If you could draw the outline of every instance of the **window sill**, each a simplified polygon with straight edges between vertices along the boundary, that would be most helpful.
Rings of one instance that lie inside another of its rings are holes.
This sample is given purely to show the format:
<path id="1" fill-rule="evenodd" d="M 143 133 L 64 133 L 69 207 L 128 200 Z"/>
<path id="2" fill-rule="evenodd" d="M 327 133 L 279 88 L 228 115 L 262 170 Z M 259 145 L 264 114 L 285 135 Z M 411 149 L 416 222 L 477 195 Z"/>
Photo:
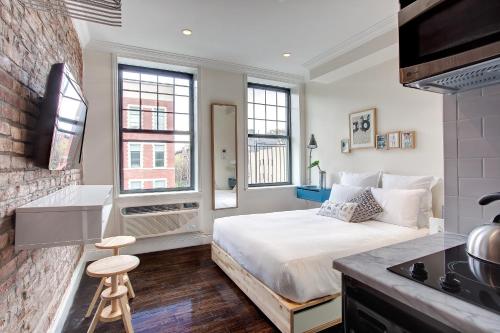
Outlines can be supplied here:
<path id="1" fill-rule="evenodd" d="M 135 198 L 148 198 L 155 197 L 153 198 L 162 197 L 188 197 L 201 196 L 201 192 L 197 190 L 190 190 L 186 191 L 178 191 L 164 192 L 142 193 L 119 194 L 115 197 L 118 199 Z"/>
<path id="2" fill-rule="evenodd" d="M 289 184 L 288 185 L 284 185 L 268 186 L 249 187 L 248 186 L 246 190 L 252 191 L 257 190 L 255 191 L 261 190 L 280 189 L 295 188 L 299 185 Z"/>

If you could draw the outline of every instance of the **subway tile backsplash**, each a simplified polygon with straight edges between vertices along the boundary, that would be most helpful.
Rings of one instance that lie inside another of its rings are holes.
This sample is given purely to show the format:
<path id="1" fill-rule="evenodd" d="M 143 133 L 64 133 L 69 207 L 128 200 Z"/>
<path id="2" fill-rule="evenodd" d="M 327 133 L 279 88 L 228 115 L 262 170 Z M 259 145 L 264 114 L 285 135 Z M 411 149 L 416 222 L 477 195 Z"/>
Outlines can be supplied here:
<path id="1" fill-rule="evenodd" d="M 476 226 L 490 221 L 496 214 L 500 213 L 500 202 L 486 207 L 480 207 L 477 203 L 478 198 L 483 195 L 492 192 L 500 191 L 500 85 L 470 91 L 456 95 L 448 95 L 444 97 L 444 112 L 443 116 L 444 126 L 445 184 L 445 205 L 444 209 L 445 227 L 447 231 L 467 234 Z"/>

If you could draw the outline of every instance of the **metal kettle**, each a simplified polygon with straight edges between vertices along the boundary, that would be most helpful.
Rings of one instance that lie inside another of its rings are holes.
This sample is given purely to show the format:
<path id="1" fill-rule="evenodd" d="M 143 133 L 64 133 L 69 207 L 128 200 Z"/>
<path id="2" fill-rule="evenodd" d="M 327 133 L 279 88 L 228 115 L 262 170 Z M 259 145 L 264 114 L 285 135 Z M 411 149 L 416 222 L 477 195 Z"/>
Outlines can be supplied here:
<path id="1" fill-rule="evenodd" d="M 467 243 L 467 250 L 468 254 L 476 258 L 492 263 L 500 265 L 500 214 L 493 219 L 492 224 L 484 224 L 473 229 L 469 235 Z M 492 202 L 500 200 L 500 192 L 489 194 L 480 198 L 478 202 L 481 205 L 487 205 Z"/>

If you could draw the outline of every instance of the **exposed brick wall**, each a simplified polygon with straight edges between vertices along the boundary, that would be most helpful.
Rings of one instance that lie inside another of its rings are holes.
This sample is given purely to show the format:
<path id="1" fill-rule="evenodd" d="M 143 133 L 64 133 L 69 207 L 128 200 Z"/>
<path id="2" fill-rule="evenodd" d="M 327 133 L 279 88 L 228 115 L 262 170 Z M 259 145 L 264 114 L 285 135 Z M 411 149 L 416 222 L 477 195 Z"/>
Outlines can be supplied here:
<path id="1" fill-rule="evenodd" d="M 82 251 L 80 246 L 64 247 L 14 252 L 14 220 L 13 216 L 15 208 L 70 184 L 80 183 L 80 170 L 52 172 L 34 167 L 30 159 L 34 130 L 39 111 L 39 99 L 44 93 L 46 80 L 51 64 L 58 62 L 66 62 L 75 76 L 81 83 L 82 71 L 82 54 L 76 33 L 70 20 L 56 15 L 27 9 L 20 5 L 17 0 L 0 0 L 0 332 L 45 332 L 48 328 Z"/>

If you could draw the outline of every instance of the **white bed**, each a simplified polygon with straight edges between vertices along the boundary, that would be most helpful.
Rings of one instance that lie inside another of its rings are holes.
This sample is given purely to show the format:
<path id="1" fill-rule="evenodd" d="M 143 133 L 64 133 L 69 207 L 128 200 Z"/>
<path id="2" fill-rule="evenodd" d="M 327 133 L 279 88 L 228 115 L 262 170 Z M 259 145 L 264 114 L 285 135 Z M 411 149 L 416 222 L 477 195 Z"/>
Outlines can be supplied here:
<path id="1" fill-rule="evenodd" d="M 331 267 L 334 259 L 428 235 L 428 229 L 413 229 L 375 221 L 359 223 L 348 223 L 328 217 L 316 215 L 317 209 L 262 214 L 246 215 L 221 218 L 215 221 L 213 239 L 215 243 L 247 271 L 277 294 L 297 303 L 302 303 L 325 296 L 339 293 L 341 289 L 341 280 L 340 273 Z"/>

